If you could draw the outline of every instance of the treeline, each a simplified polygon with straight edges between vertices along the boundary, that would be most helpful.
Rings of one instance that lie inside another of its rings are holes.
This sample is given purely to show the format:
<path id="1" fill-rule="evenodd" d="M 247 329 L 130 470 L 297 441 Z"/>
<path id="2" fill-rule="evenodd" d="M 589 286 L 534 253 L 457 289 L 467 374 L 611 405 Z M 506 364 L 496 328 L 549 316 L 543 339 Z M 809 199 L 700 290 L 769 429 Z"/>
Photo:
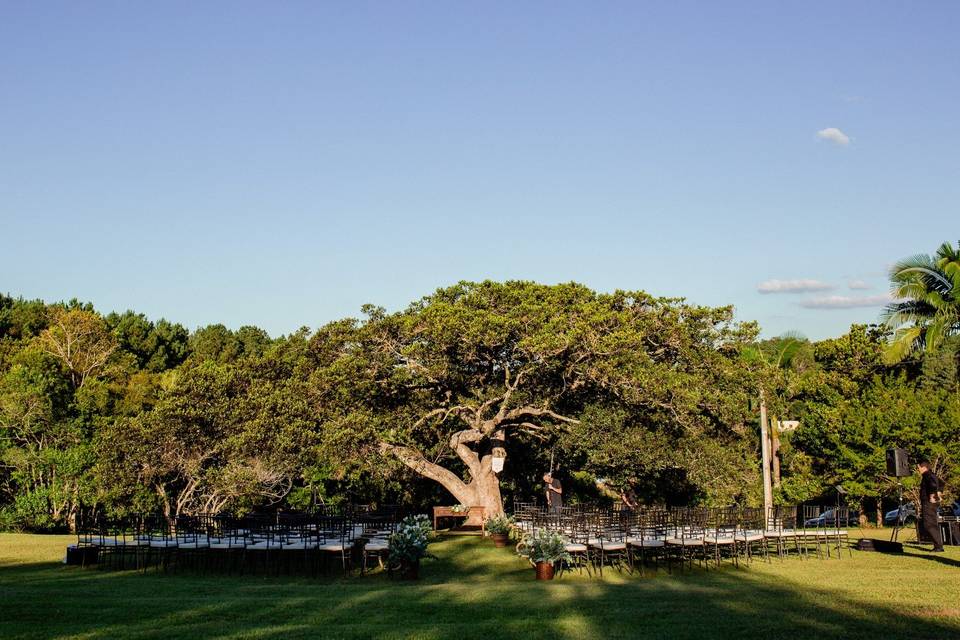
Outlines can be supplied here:
<path id="1" fill-rule="evenodd" d="M 782 471 L 775 494 L 782 502 L 793 503 L 834 495 L 834 487 L 840 485 L 849 493 L 854 505 L 880 516 L 884 506 L 891 509 L 897 493 L 896 479 L 886 475 L 885 450 L 898 446 L 906 448 L 914 459 L 925 457 L 933 461 L 946 482 L 948 495 L 954 496 L 955 465 L 960 454 L 960 392 L 958 388 L 958 339 L 952 337 L 933 349 L 894 364 L 885 363 L 891 333 L 883 327 L 855 325 L 844 336 L 812 343 L 789 337 L 767 341 L 763 346 L 771 353 L 787 357 L 769 376 L 767 388 L 783 416 L 799 422 L 799 427 L 781 436 L 779 461 Z M 915 497 L 915 478 L 905 478 L 906 497 Z"/>
<path id="2" fill-rule="evenodd" d="M 732 323 L 732 309 L 697 307 L 636 292 L 596 293 L 577 284 L 550 286 L 516 283 L 456 284 L 393 314 L 371 306 L 363 316 L 276 338 L 255 327 L 208 326 L 196 330 L 131 312 L 104 314 L 77 300 L 60 305 L 0 295 L 0 528 L 67 530 L 81 509 L 114 513 L 160 511 L 167 514 L 275 509 L 298 510 L 336 501 L 402 502 L 415 506 L 452 500 L 437 483 L 464 491 L 489 478 L 491 457 L 508 454 L 505 470 L 494 479 L 509 500 L 539 496 L 539 477 L 553 462 L 565 479 L 572 499 L 605 499 L 602 492 L 629 486 L 646 501 L 756 504 L 760 498 L 758 406 L 761 396 L 774 419 L 799 421 L 799 428 L 778 434 L 777 499 L 793 502 L 829 497 L 840 483 L 863 508 L 874 508 L 894 490 L 884 471 L 884 449 L 895 445 L 938 459 L 951 487 L 952 466 L 960 452 L 960 410 L 956 339 L 918 357 L 888 366 L 881 357 L 889 335 L 877 327 L 855 326 L 844 337 L 813 343 L 792 336 L 758 343 L 756 325 Z"/>
<path id="3" fill-rule="evenodd" d="M 307 331 L 274 340 L 254 326 L 233 331 L 216 324 L 190 332 L 181 325 L 132 313 L 99 315 L 89 303 L 52 304 L 0 296 L 0 526 L 43 530 L 70 527 L 80 507 L 102 509 L 115 513 L 158 509 L 170 514 L 250 507 L 285 500 L 292 504 L 303 500 L 302 486 L 294 490 L 293 479 L 309 475 L 310 440 L 316 435 L 306 407 L 302 376 L 297 375 L 307 352 Z"/>

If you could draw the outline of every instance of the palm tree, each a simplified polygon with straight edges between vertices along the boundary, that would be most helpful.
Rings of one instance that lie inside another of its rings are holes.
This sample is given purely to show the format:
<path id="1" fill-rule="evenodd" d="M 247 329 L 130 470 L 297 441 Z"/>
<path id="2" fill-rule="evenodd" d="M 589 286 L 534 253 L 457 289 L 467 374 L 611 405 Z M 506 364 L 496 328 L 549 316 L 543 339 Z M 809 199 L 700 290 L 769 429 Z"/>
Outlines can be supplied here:
<path id="1" fill-rule="evenodd" d="M 894 335 L 885 352 L 885 359 L 890 363 L 900 362 L 908 356 L 926 350 L 934 350 L 946 338 L 960 333 L 960 241 L 956 248 L 948 242 L 942 244 L 933 256 L 921 254 L 902 260 L 891 269 L 890 276 L 894 301 L 885 308 L 882 317 L 883 321 L 894 330 Z"/>

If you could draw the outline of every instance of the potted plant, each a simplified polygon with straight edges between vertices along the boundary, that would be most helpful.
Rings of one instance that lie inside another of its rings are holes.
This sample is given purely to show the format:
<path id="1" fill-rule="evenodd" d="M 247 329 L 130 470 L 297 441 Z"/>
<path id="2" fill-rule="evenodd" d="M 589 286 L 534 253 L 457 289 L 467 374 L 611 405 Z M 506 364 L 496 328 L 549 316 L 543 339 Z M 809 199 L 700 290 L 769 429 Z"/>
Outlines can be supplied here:
<path id="1" fill-rule="evenodd" d="M 430 519 L 426 515 L 408 516 L 400 522 L 395 533 L 390 538 L 389 563 L 391 570 L 398 570 L 402 579 L 415 580 L 419 577 L 420 560 L 426 557 L 434 557 L 427 552 L 431 527 Z"/>
<path id="2" fill-rule="evenodd" d="M 526 536 L 519 546 L 518 552 L 527 559 L 536 567 L 536 580 L 552 580 L 554 576 L 556 563 L 570 561 L 571 557 L 565 548 L 566 544 L 564 539 L 559 533 L 546 530 L 539 530 L 535 534 Z"/>
<path id="3" fill-rule="evenodd" d="M 507 544 L 509 539 L 509 535 L 514 525 L 514 520 L 510 515 L 502 514 L 503 515 L 493 516 L 485 521 L 485 531 L 489 534 L 495 546 L 499 548 L 504 548 Z"/>
<path id="4" fill-rule="evenodd" d="M 469 512 L 470 507 L 462 504 L 457 504 L 450 508 L 451 512 L 457 514 L 465 513 Z"/>

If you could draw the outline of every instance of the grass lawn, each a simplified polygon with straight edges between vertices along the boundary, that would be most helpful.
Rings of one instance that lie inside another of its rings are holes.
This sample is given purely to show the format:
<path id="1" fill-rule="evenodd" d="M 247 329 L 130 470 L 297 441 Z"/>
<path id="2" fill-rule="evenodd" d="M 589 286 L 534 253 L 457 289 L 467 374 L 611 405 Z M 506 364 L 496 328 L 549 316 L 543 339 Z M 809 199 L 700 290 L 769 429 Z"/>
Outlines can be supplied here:
<path id="1" fill-rule="evenodd" d="M 424 562 L 419 583 L 404 584 L 381 574 L 362 577 L 317 579 L 252 576 L 225 576 L 97 571 L 58 564 L 71 537 L 0 534 L 0 638 L 457 638 L 640 638 L 830 637 L 841 638 L 960 638 L 960 547 L 936 556 L 911 545 L 901 557 L 853 551 L 853 558 L 756 562 L 748 569 L 695 570 L 670 576 L 664 570 L 654 577 L 607 575 L 603 581 L 569 574 L 551 583 L 535 583 L 532 569 L 509 551 L 477 538 L 448 537 L 430 547 L 439 559 Z"/>

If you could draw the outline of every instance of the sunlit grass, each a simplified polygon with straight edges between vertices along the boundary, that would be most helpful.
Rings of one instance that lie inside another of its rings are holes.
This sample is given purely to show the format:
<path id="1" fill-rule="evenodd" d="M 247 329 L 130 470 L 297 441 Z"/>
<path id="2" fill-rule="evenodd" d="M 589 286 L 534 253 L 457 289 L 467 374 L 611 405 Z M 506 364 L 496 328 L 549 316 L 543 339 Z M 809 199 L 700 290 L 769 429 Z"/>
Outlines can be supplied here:
<path id="1" fill-rule="evenodd" d="M 99 571 L 59 565 L 69 537 L 2 534 L 0 538 L 0 638 L 457 638 L 520 638 L 647 637 L 706 638 L 747 636 L 872 638 L 960 638 L 960 550 L 935 556 L 910 545 L 902 556 L 855 552 L 841 559 L 756 562 L 748 568 L 699 570 L 642 577 L 605 572 L 604 580 L 569 573 L 553 583 L 535 583 L 532 569 L 506 549 L 496 549 L 487 541 L 469 537 L 447 538 L 431 546 L 438 559 L 424 562 L 419 583 L 406 584 L 382 575 L 324 578 L 202 575 Z"/>

